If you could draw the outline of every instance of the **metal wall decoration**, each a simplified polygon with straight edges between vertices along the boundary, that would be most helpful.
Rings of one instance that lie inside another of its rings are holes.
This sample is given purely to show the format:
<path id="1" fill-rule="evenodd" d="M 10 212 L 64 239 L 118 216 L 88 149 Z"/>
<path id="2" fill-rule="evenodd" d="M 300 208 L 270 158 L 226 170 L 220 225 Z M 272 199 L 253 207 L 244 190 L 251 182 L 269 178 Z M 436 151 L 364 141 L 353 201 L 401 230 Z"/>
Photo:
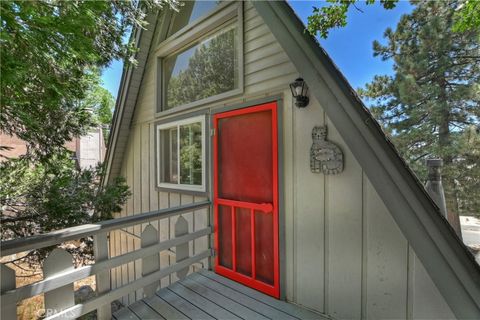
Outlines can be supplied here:
<path id="1" fill-rule="evenodd" d="M 310 153 L 310 165 L 312 173 L 319 173 L 323 172 L 325 175 L 329 175 L 341 173 L 343 170 L 343 153 L 337 145 L 331 142 L 326 140 L 327 136 L 327 126 L 315 126 L 312 131 L 312 136 L 313 142 Z"/>

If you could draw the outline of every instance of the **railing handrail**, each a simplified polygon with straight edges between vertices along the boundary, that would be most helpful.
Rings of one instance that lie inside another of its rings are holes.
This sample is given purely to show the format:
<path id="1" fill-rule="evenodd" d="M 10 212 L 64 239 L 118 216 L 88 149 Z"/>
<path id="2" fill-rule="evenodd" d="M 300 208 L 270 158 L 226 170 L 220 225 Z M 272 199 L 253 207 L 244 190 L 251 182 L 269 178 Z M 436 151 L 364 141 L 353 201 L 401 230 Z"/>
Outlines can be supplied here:
<path id="1" fill-rule="evenodd" d="M 109 304 L 110 302 L 123 296 L 133 291 L 140 289 L 173 273 L 211 256 L 212 252 L 210 250 L 206 250 L 200 253 L 169 266 L 142 277 L 134 281 L 96 297 L 81 304 L 77 304 L 65 310 L 63 310 L 49 317 L 46 317 L 45 320 L 62 319 L 74 319 L 98 308 L 99 305 Z"/>
<path id="2" fill-rule="evenodd" d="M 43 234 L 28 237 L 0 242 L 0 257 L 8 256 L 13 254 L 51 246 L 64 242 L 98 234 L 130 226 L 176 215 L 209 207 L 212 203 L 208 200 L 204 201 L 153 211 L 136 215 L 117 218 L 99 222 L 94 224 L 87 224 L 59 230 Z"/>
<path id="3" fill-rule="evenodd" d="M 58 288 L 96 274 L 100 271 L 106 269 L 110 270 L 117 267 L 138 259 L 163 251 L 175 246 L 180 245 L 207 235 L 211 234 L 212 228 L 209 227 L 175 238 L 161 242 L 121 255 L 110 258 L 110 259 L 101 261 L 94 264 L 77 268 L 63 272 L 31 284 L 26 285 L 1 293 L 1 299 L 11 296 L 13 296 L 12 300 L 17 302 Z"/>

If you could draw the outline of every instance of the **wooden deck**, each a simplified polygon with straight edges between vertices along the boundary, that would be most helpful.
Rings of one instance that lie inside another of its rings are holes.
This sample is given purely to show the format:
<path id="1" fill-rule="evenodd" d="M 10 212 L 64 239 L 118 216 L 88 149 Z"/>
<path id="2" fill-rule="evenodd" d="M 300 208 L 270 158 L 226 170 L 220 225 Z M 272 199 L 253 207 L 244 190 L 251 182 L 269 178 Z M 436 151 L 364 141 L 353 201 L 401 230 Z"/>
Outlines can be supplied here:
<path id="1" fill-rule="evenodd" d="M 211 272 L 202 270 L 189 276 L 185 279 L 160 290 L 154 296 L 135 303 L 114 313 L 113 318 L 118 320 L 133 319 L 222 319 L 243 319 L 248 320 L 279 319 L 329 319 L 324 316 L 283 301 L 278 300 Z"/>

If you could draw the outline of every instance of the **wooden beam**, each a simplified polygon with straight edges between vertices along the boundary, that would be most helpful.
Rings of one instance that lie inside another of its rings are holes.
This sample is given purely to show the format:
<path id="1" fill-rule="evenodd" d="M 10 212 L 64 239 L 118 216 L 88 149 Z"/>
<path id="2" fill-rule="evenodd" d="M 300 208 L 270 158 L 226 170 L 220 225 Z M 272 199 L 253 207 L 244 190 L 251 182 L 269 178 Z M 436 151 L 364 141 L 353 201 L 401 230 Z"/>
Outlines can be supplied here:
<path id="1" fill-rule="evenodd" d="M 99 263 L 103 261 L 108 261 L 108 243 L 107 234 L 108 233 L 104 232 L 94 236 L 94 250 L 95 262 Z M 110 291 L 110 268 L 105 268 L 98 272 L 95 277 L 96 285 L 96 289 L 97 293 L 101 294 Z M 97 320 L 106 320 L 111 319 L 111 306 L 109 302 L 107 305 L 101 306 L 97 309 Z"/>
<path id="2" fill-rule="evenodd" d="M 8 290 L 15 289 L 16 285 L 15 271 L 3 264 L 0 264 L 0 292 L 2 293 Z M 11 296 L 10 298 L 6 297 L 6 298 L 2 297 L 0 301 L 1 305 L 0 318 L 3 319 L 15 319 L 17 314 L 16 302 Z"/>

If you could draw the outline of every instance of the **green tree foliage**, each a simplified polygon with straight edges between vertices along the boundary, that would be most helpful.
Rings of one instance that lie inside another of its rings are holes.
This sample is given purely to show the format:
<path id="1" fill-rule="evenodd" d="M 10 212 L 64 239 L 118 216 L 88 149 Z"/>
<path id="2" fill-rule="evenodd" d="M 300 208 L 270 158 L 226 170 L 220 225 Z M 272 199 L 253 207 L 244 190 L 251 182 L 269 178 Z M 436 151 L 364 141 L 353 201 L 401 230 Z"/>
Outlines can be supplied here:
<path id="1" fill-rule="evenodd" d="M 323 38 L 327 38 L 330 30 L 332 29 L 346 26 L 347 22 L 347 15 L 348 11 L 352 6 L 358 10 L 361 11 L 356 5 L 360 0 L 326 0 L 330 4 L 320 7 L 313 7 L 313 12 L 308 18 L 308 23 L 307 30 L 313 35 L 319 34 Z M 456 12 L 454 19 L 455 21 L 453 30 L 460 32 L 470 30 L 474 30 L 480 28 L 480 1 L 476 0 L 441 0 L 447 2 L 451 6 L 455 6 Z M 386 10 L 395 8 L 399 0 L 364 0 L 367 5 L 378 3 Z M 412 4 L 418 3 L 418 0 L 412 0 Z"/>
<path id="2" fill-rule="evenodd" d="M 75 162 L 64 148 L 65 143 L 87 132 L 91 126 L 110 122 L 113 99 L 99 84 L 99 71 L 115 59 L 124 59 L 132 64 L 135 50 L 132 42 L 125 43 L 124 38 L 132 29 L 146 26 L 145 18 L 147 10 L 160 8 L 167 4 L 176 7 L 176 0 L 154 0 L 138 1 L 68 1 L 54 0 L 20 1 L 5 0 L 0 2 L 0 107 L 0 131 L 20 138 L 26 142 L 28 147 L 27 154 L 18 159 L 11 159 L 0 164 L 1 239 L 21 237 L 108 218 L 124 204 L 130 191 L 121 177 L 108 186 L 100 188 L 100 180 L 103 172 L 101 167 L 81 170 L 77 168 Z"/>
<path id="3" fill-rule="evenodd" d="M 94 118 L 95 123 L 99 125 L 110 125 L 112 120 L 114 105 L 115 107 L 115 100 L 112 94 L 106 89 L 99 85 L 97 85 L 88 94 L 86 99 L 82 102 L 85 106 L 89 107 L 93 110 Z"/>
<path id="4" fill-rule="evenodd" d="M 93 124 L 90 114 L 79 101 L 84 99 L 97 69 L 107 66 L 114 59 L 125 59 L 130 62 L 135 50 L 132 43 L 124 43 L 123 38 L 132 27 L 140 28 L 146 26 L 144 10 L 139 9 L 138 1 L 63 1 L 59 0 L 19 1 L 5 0 L 0 2 L 0 40 L 1 72 L 0 88 L 1 98 L 0 131 L 17 136 L 28 143 L 32 155 L 42 158 L 62 148 L 65 142 L 84 133 Z M 175 5 L 176 0 L 142 1 L 142 9 L 157 8 L 167 3 Z"/>
<path id="5" fill-rule="evenodd" d="M 115 99 L 111 93 L 108 90 L 101 86 L 101 81 L 99 75 L 95 82 L 94 80 L 92 83 L 86 94 L 86 96 L 80 103 L 85 110 L 90 110 L 92 115 L 93 115 L 92 119 L 94 124 L 102 127 L 103 131 L 103 135 L 106 143 L 107 142 L 110 130 L 110 126 L 112 121 L 113 116 L 113 112 L 115 104 Z"/>
<path id="6" fill-rule="evenodd" d="M 355 7 L 359 10 L 356 6 L 357 0 L 326 0 L 330 4 L 327 6 L 318 7 L 314 6 L 312 14 L 308 18 L 308 23 L 307 30 L 315 36 L 318 32 L 322 38 L 327 38 L 330 30 L 332 29 L 346 26 L 347 22 L 347 13 L 351 6 Z M 394 8 L 399 0 L 379 0 L 380 4 L 386 9 L 390 9 Z M 368 5 L 374 4 L 377 0 L 367 0 L 364 2 Z"/>
<path id="7" fill-rule="evenodd" d="M 445 167 L 443 171 L 447 203 L 447 209 L 451 212 L 480 214 L 479 200 L 480 196 L 480 146 L 477 128 L 480 115 L 480 29 L 454 33 L 456 3 L 440 1 L 418 1 L 412 13 L 402 17 L 395 30 L 387 29 L 384 34 L 388 42 L 384 45 L 374 41 L 374 55 L 379 56 L 384 60 L 393 60 L 395 76 L 377 76 L 360 93 L 365 97 L 373 99 L 372 112 L 381 122 L 406 160 L 420 177 L 426 177 L 424 160 L 428 157 L 441 157 L 444 161 Z"/>
<path id="8" fill-rule="evenodd" d="M 102 171 L 102 166 L 90 169 L 78 170 L 69 153 L 65 152 L 54 157 L 48 163 L 32 165 L 31 161 L 26 157 L 0 163 L 0 179 L 2 183 L 0 190 L 0 204 L 2 208 L 0 219 L 2 240 L 26 236 L 48 231 L 110 218 L 113 212 L 118 212 L 130 193 L 122 178 L 118 178 L 115 182 L 104 188 L 99 188 L 100 178 Z"/>
<path id="9" fill-rule="evenodd" d="M 0 204 L 1 208 L 0 221 L 1 241 L 34 235 L 54 230 L 97 221 L 112 218 L 112 213 L 120 211 L 122 206 L 130 195 L 128 187 L 122 177 L 118 177 L 108 186 L 100 188 L 100 179 L 103 169 L 100 165 L 95 168 L 78 170 L 68 151 L 57 155 L 45 163 L 34 162 L 26 157 L 15 159 L 0 163 Z M 84 261 L 93 255 L 91 239 L 82 239 L 82 245 L 74 249 L 68 250 L 76 257 L 76 261 Z M 51 248 L 44 248 L 37 250 L 31 251 L 21 259 L 31 264 L 36 264 L 44 258 Z M 16 264 L 14 260 L 10 262 Z"/>
<path id="10" fill-rule="evenodd" d="M 476 28 L 480 28 L 480 0 L 467 0 L 459 4 L 457 12 L 455 14 L 456 23 L 453 27 L 453 31 L 462 32 L 470 30 L 474 30 Z"/>
<path id="11" fill-rule="evenodd" d="M 180 183 L 196 185 L 202 185 L 202 142 L 201 123 L 194 123 L 184 126 L 180 126 Z"/>

